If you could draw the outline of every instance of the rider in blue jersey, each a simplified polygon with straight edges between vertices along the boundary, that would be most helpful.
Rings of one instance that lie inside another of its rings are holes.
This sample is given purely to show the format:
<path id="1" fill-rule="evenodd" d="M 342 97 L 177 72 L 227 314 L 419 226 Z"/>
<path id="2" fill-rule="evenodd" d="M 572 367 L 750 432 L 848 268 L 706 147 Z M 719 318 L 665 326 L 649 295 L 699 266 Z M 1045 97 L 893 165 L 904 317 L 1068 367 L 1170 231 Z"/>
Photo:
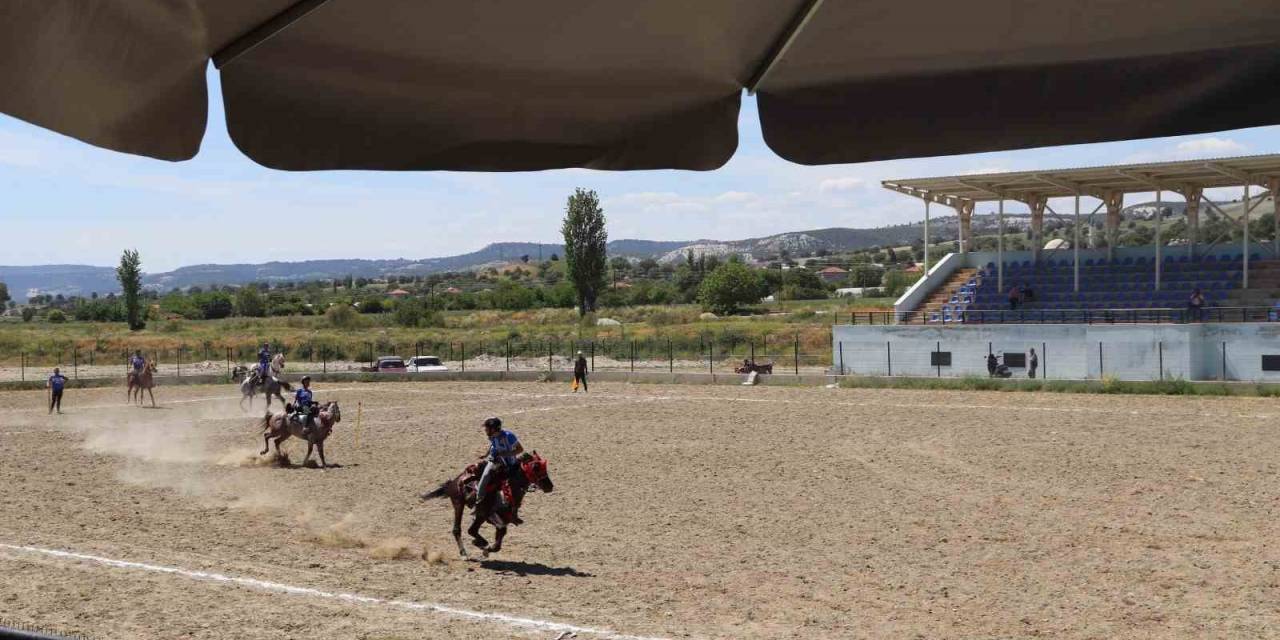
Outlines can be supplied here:
<path id="1" fill-rule="evenodd" d="M 491 417 L 484 421 L 484 430 L 490 442 L 485 464 L 478 481 L 475 508 L 477 512 L 488 498 L 490 490 L 498 482 L 498 474 L 506 474 L 509 478 L 515 474 L 522 473 L 517 459 L 525 450 L 515 434 L 502 428 L 501 418 Z M 515 513 L 516 505 L 512 505 L 513 515 L 512 522 L 516 524 L 522 523 Z"/>
<path id="2" fill-rule="evenodd" d="M 265 384 L 270 375 L 270 362 L 272 356 L 269 343 L 264 342 L 258 353 L 259 367 L 258 365 L 259 382 Z"/>
<path id="3" fill-rule="evenodd" d="M 310 386 L 311 380 L 310 376 L 303 376 L 300 382 L 302 387 L 295 392 L 293 407 L 295 413 L 302 416 L 304 421 L 303 426 L 303 438 L 307 437 L 310 433 L 312 426 L 316 406 Z"/>

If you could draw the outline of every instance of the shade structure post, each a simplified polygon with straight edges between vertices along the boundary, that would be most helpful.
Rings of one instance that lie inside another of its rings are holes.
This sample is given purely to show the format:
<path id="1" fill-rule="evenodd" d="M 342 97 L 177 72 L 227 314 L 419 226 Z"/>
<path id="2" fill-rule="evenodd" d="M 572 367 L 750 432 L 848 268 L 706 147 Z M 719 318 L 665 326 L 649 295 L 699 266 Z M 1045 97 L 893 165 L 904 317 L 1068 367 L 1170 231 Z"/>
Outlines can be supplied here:
<path id="1" fill-rule="evenodd" d="M 1276 206 L 1280 201 L 1280 196 L 1277 195 L 1277 191 L 1280 190 L 1280 177 L 1271 177 L 1268 182 L 1268 187 L 1269 193 L 1273 201 L 1273 252 L 1276 257 L 1280 259 L 1280 206 Z"/>
<path id="2" fill-rule="evenodd" d="M 927 275 L 929 269 L 930 259 L 930 211 L 931 201 L 929 197 L 924 198 L 925 208 L 925 212 L 923 234 L 924 256 L 923 254 L 923 272 Z"/>
<path id="3" fill-rule="evenodd" d="M 1185 208 L 1188 236 L 1188 257 L 1193 259 L 1199 254 L 1197 245 L 1199 232 L 1200 210 L 1202 195 L 1202 188 L 1188 188 L 1181 193 L 1186 201 Z"/>
<path id="4" fill-rule="evenodd" d="M 1243 268 L 1242 281 L 1242 288 L 1246 290 L 1249 289 L 1249 233 L 1250 193 L 1250 185 L 1246 183 L 1243 191 L 1241 222 L 1243 228 L 1242 233 L 1242 264 Z"/>
<path id="5" fill-rule="evenodd" d="M 1105 234 L 1107 245 L 1107 261 L 1111 262 L 1114 258 L 1114 248 L 1118 238 L 1124 195 L 1123 191 L 1112 191 L 1105 194 L 1106 218 L 1106 230 Z"/>
<path id="6" fill-rule="evenodd" d="M 1004 292 L 1003 269 L 1004 229 L 1004 199 L 1002 195 L 999 200 L 998 209 L 998 228 L 997 251 L 997 289 L 1002 295 Z"/>
<path id="7" fill-rule="evenodd" d="M 967 254 L 971 240 L 971 223 L 972 215 L 975 203 L 971 200 L 960 200 L 959 204 L 955 205 L 958 218 L 958 250 L 962 255 Z"/>
<path id="8" fill-rule="evenodd" d="M 1080 233 L 1080 196 L 1077 192 L 1074 197 L 1074 232 L 1072 247 L 1073 245 L 1073 282 L 1074 292 L 1078 293 L 1080 289 L 1080 262 L 1079 255 Z"/>
<path id="9" fill-rule="evenodd" d="M 1161 291 L 1162 263 L 1162 224 L 1163 210 L 1161 203 L 1163 193 L 1162 190 L 1157 190 L 1156 204 L 1155 237 L 1155 282 L 1154 287 L 1155 291 Z"/>
<path id="10" fill-rule="evenodd" d="M 1040 195 L 1028 197 L 1027 202 L 1031 213 L 1030 222 L 1032 241 L 1033 264 L 1039 265 L 1043 243 L 1042 237 L 1044 214 L 1048 201 L 1047 197 Z"/>

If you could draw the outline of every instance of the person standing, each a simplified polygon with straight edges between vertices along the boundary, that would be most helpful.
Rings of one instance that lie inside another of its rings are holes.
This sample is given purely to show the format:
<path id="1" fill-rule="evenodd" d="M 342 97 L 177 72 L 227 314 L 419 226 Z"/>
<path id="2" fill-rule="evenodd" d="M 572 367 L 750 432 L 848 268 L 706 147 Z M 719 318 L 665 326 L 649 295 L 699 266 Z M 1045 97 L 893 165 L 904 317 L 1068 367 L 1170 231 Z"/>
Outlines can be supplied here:
<path id="1" fill-rule="evenodd" d="M 51 414 L 56 410 L 58 414 L 62 414 L 61 409 L 61 402 L 67 378 L 61 374 L 59 368 L 55 368 L 52 375 L 48 378 L 47 387 L 49 390 L 49 408 L 48 413 Z"/>
<path id="2" fill-rule="evenodd" d="M 574 366 L 574 393 L 580 384 L 584 392 L 588 391 L 587 377 L 588 373 L 588 363 L 582 351 L 578 351 Z"/>
<path id="3" fill-rule="evenodd" d="M 1029 378 L 1034 379 L 1036 378 L 1036 372 L 1039 364 L 1037 355 L 1033 347 L 1029 350 L 1028 365 L 1028 372 Z"/>

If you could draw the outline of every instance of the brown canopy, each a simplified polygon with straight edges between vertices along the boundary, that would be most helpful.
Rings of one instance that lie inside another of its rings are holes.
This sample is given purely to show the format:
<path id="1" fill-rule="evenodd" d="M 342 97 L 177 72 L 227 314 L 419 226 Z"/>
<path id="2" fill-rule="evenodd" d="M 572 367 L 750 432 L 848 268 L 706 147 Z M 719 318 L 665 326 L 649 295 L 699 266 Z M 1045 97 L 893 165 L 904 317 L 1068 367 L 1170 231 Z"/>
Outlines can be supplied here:
<path id="1" fill-rule="evenodd" d="M 1280 93 L 1273 82 L 1280 65 L 1280 17 L 1271 0 L 1238 0 L 1228 11 L 1187 0 L 1154 7 L 1125 0 L 1044 3 L 986 0 L 963 2 L 853 2 L 849 0 L 646 0 L 642 2 L 434 0 L 8 0 L 0 3 L 0 111 L 106 148 L 167 159 L 187 159 L 197 152 L 207 119 L 206 67 L 211 57 L 220 65 L 228 126 L 234 142 L 255 161 L 280 169 L 517 170 L 567 167 L 712 169 L 725 163 L 735 150 L 741 89 L 757 89 L 766 142 L 787 159 L 805 163 L 831 163 L 1218 130 L 1280 122 Z"/>

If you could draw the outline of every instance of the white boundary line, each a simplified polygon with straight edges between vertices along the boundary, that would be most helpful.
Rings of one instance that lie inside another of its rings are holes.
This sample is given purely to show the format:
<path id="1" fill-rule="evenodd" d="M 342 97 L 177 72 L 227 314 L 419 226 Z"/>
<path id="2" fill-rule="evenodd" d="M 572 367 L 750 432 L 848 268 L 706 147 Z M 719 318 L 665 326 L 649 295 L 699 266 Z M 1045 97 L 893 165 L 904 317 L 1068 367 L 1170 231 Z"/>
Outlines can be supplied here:
<path id="1" fill-rule="evenodd" d="M 111 567 L 180 576 L 198 581 L 237 585 L 257 590 L 361 604 L 386 606 L 405 610 L 437 613 L 452 617 L 504 624 L 508 626 L 552 632 L 562 632 L 588 634 L 609 640 L 667 640 L 662 638 L 621 634 L 610 630 L 585 627 L 499 613 L 488 613 L 457 608 L 434 603 L 389 599 L 344 592 L 332 592 L 243 577 L 134 562 L 47 548 L 0 543 L 0 548 L 61 559 L 88 562 Z"/>

